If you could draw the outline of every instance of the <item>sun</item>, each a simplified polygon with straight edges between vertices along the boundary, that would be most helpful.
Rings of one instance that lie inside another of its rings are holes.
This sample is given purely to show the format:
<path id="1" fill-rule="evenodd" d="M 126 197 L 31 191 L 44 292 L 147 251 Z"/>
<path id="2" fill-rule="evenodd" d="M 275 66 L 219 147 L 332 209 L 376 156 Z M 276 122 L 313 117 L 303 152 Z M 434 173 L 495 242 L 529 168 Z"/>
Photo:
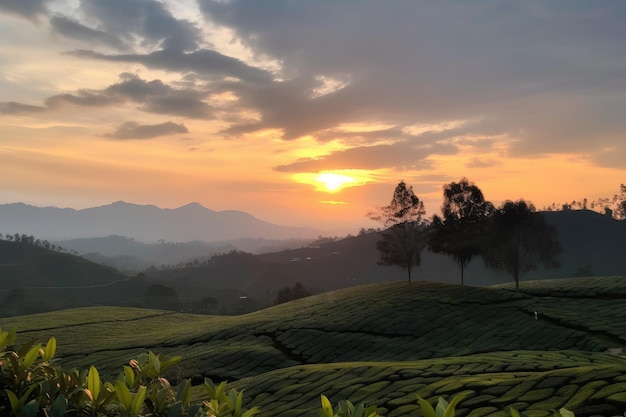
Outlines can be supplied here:
<path id="1" fill-rule="evenodd" d="M 325 187 L 328 191 L 333 192 L 339 190 L 345 184 L 354 183 L 355 179 L 349 176 L 339 174 L 331 173 L 320 173 L 316 178 L 317 181 L 323 183 Z"/>

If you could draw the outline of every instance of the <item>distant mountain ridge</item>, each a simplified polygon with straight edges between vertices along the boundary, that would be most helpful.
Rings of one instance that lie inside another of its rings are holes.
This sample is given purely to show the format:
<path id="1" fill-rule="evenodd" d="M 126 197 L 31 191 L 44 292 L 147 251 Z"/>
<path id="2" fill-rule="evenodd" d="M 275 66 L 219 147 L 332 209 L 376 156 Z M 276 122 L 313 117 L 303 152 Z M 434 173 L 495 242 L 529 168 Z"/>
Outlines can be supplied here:
<path id="1" fill-rule="evenodd" d="M 153 205 L 139 205 L 119 201 L 106 205 L 78 210 L 69 208 L 41 207 L 18 203 L 0 205 L 0 234 L 26 234 L 49 240 L 59 240 L 96 237 L 115 235 L 128 236 L 144 242 L 156 242 L 160 240 L 175 241 L 191 241 L 198 240 L 209 242 L 246 238 L 288 239 L 297 237 L 306 238 L 318 236 L 320 231 L 304 227 L 294 227 L 278 225 L 263 221 L 245 212 L 233 210 L 215 211 L 196 203 L 191 203 L 175 209 L 160 208 Z"/>

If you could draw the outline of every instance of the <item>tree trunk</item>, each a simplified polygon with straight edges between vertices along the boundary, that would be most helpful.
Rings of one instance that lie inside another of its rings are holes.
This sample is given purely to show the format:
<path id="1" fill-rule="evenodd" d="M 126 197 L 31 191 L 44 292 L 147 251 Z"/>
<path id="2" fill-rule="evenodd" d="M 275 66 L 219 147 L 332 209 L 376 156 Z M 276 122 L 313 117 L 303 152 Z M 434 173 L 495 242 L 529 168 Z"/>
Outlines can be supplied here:
<path id="1" fill-rule="evenodd" d="M 462 263 L 461 265 L 461 284 L 463 287 L 464 283 L 464 267 Z"/>
<path id="2" fill-rule="evenodd" d="M 408 282 L 411 283 L 411 266 L 409 266 L 407 267 L 408 275 Z"/>

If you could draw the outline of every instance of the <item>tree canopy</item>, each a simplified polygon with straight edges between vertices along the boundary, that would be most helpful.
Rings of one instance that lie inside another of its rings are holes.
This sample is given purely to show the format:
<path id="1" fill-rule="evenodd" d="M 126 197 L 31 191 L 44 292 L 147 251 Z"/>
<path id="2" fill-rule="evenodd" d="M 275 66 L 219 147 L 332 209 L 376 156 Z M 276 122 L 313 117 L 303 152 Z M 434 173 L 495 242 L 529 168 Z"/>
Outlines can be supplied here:
<path id="1" fill-rule="evenodd" d="M 535 207 L 523 200 L 515 201 L 506 201 L 490 216 L 489 227 L 489 237 L 485 250 L 481 253 L 486 266 L 505 271 L 514 277 L 516 289 L 519 289 L 519 278 L 521 274 L 536 269 L 538 264 L 543 264 L 546 268 L 559 267 L 555 257 L 562 251 L 556 236 L 556 229 L 548 224 L 541 213 L 536 212 Z"/>
<path id="2" fill-rule="evenodd" d="M 460 269 L 461 275 L 461 284 L 464 285 L 464 270 L 473 257 L 481 253 L 484 241 L 486 222 L 488 218 L 494 211 L 494 207 L 490 202 L 486 201 L 480 188 L 463 177 L 459 182 L 452 182 L 443 186 L 443 202 L 442 209 L 443 217 L 433 216 L 429 241 L 430 248 L 433 252 L 446 254 L 454 259 Z"/>
<path id="3" fill-rule="evenodd" d="M 379 265 L 393 265 L 407 269 L 409 283 L 411 281 L 411 272 L 414 267 L 419 265 L 421 261 L 421 252 L 426 244 L 426 229 L 423 218 L 426 214 L 423 203 L 414 193 L 411 186 L 407 186 L 404 181 L 400 181 L 394 190 L 393 197 L 389 205 L 381 207 L 375 212 L 367 215 L 372 219 L 383 224 L 386 228 L 381 234 L 381 238 L 376 245 L 381 255 Z"/>

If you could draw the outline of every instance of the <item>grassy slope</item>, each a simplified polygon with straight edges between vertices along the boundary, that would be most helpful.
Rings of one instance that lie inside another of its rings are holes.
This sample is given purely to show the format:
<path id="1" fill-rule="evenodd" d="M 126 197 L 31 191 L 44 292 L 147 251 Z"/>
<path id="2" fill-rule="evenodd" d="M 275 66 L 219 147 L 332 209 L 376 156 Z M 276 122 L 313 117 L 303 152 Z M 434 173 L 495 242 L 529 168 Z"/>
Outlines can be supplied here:
<path id="1" fill-rule="evenodd" d="M 524 283 L 520 294 L 504 288 L 479 288 L 430 283 L 390 283 L 366 285 L 322 294 L 243 316 L 231 317 L 199 316 L 152 310 L 109 308 L 91 308 L 1 319 L 0 326 L 17 325 L 22 339 L 57 336 L 63 365 L 83 367 L 96 363 L 104 373 L 115 374 L 129 358 L 148 349 L 165 354 L 178 354 L 184 359 L 174 376 L 203 376 L 234 381 L 236 387 L 245 389 L 253 405 L 261 405 L 266 416 L 314 415 L 322 392 L 335 401 L 346 398 L 377 404 L 386 409 L 388 416 L 415 415 L 415 393 L 433 399 L 469 389 L 474 395 L 461 403 L 461 416 L 473 409 L 472 415 L 498 415 L 511 404 L 536 416 L 547 415 L 547 410 L 565 405 L 584 415 L 585 408 L 608 404 L 619 409 L 626 401 L 626 360 L 600 352 L 626 346 L 626 305 L 619 298 L 626 297 L 626 277 Z"/>

